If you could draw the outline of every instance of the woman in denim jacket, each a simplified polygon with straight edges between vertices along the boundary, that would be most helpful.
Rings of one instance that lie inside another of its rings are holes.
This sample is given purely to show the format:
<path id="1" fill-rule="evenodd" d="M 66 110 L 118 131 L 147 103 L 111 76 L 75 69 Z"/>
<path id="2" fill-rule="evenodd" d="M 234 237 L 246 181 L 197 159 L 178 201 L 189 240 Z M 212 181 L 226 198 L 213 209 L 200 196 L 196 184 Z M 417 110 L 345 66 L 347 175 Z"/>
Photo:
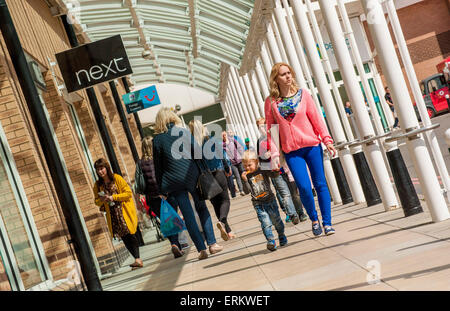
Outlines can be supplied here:
<path id="1" fill-rule="evenodd" d="M 202 146 L 202 157 L 205 161 L 209 169 L 221 187 L 223 191 L 219 194 L 210 200 L 214 208 L 218 221 L 217 226 L 221 233 L 222 239 L 226 241 L 236 237 L 229 225 L 227 219 L 230 208 L 230 200 L 228 190 L 227 178 L 231 175 L 231 162 L 222 146 L 222 142 L 214 136 L 210 138 L 203 124 L 198 120 L 193 120 L 188 124 L 191 132 L 199 146 Z"/>

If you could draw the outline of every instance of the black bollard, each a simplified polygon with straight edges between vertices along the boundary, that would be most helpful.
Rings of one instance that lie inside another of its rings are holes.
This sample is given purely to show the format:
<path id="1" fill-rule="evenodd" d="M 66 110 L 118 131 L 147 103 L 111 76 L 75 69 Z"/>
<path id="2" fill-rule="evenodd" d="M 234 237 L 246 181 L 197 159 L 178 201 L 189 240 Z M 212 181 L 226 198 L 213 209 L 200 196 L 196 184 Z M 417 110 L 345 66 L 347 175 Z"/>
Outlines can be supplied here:
<path id="1" fill-rule="evenodd" d="M 338 187 L 339 192 L 342 200 L 342 204 L 347 204 L 354 201 L 353 200 L 352 195 L 348 184 L 346 179 L 342 165 L 338 157 L 330 160 Z"/>
<path id="2" fill-rule="evenodd" d="M 361 184 L 362 188 L 368 207 L 378 204 L 382 202 L 381 198 L 371 172 L 365 156 L 363 152 L 360 152 L 353 154 L 354 161 Z"/>
<path id="3" fill-rule="evenodd" d="M 386 153 L 394 180 L 398 195 L 400 199 L 403 210 L 406 217 L 423 212 L 420 202 L 406 166 L 404 162 L 403 158 L 399 149 L 395 149 Z"/>

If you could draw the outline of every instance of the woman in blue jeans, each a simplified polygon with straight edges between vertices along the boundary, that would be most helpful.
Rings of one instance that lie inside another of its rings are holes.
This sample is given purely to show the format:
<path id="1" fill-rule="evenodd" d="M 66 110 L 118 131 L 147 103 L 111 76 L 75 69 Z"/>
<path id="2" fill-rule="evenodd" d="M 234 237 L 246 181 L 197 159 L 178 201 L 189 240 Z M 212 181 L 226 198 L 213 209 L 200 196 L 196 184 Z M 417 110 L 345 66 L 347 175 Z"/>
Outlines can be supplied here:
<path id="1" fill-rule="evenodd" d="M 326 235 L 330 235 L 335 233 L 331 220 L 331 199 L 325 178 L 323 162 L 322 142 L 333 157 L 336 153 L 333 142 L 320 113 L 317 109 L 311 96 L 306 89 L 302 89 L 297 86 L 295 79 L 295 74 L 291 66 L 285 63 L 278 63 L 273 66 L 270 76 L 270 93 L 265 102 L 265 111 L 268 134 L 268 145 L 272 148 L 270 132 L 272 126 L 278 126 L 281 149 L 285 156 L 286 162 L 292 174 L 300 192 L 300 198 L 311 221 L 313 234 L 317 237 L 323 233 L 319 222 L 307 169 L 307 165 L 317 194 L 322 217 L 322 223 Z M 275 167 L 280 167 L 279 157 L 275 157 L 271 164 Z"/>
<path id="2" fill-rule="evenodd" d="M 215 238 L 210 214 L 204 201 L 201 202 L 196 191 L 196 186 L 199 174 L 199 170 L 192 156 L 195 143 L 190 132 L 186 129 L 181 127 L 181 121 L 177 115 L 169 108 L 163 108 L 157 113 L 155 124 L 155 136 L 153 140 L 153 156 L 156 179 L 161 193 L 177 203 L 183 215 L 188 232 L 199 254 L 199 260 L 205 259 L 209 256 L 206 251 L 205 240 L 199 229 L 196 221 L 194 212 L 189 199 L 189 193 L 192 196 L 206 239 L 210 254 L 213 254 L 221 251 L 223 247 L 217 244 Z"/>

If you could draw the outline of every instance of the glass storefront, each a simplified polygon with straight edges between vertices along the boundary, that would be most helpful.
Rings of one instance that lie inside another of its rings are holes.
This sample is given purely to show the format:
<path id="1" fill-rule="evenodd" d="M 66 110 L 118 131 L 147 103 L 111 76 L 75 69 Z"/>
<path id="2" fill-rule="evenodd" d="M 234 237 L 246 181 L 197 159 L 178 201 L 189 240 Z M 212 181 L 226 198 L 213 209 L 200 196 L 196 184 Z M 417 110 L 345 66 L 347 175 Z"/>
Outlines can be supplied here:
<path id="1" fill-rule="evenodd" d="M 46 255 L 39 256 L 39 249 L 41 245 L 36 239 L 39 240 L 29 207 L 27 216 L 26 207 L 27 203 L 23 193 L 22 185 L 18 179 L 18 174 L 16 169 L 5 137 L 1 125 L 0 126 L 0 197 L 0 254 L 1 258 L 0 273 L 0 288 L 6 290 L 25 290 L 45 281 L 47 277 L 42 259 Z"/>

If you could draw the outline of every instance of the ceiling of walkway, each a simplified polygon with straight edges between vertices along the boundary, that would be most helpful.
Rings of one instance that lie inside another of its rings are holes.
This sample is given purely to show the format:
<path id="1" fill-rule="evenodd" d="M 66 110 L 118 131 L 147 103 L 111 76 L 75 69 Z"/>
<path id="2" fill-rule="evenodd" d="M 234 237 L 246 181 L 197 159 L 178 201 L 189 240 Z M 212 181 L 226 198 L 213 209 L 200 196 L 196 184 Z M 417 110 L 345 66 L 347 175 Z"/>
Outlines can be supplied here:
<path id="1" fill-rule="evenodd" d="M 79 2 L 78 18 L 82 28 L 93 42 L 117 34 L 121 35 L 133 68 L 132 82 L 136 85 L 158 83 L 169 83 L 182 84 L 201 89 L 216 95 L 219 93 L 221 67 L 222 63 L 240 68 L 249 30 L 254 1 L 249 0 L 105 0 L 64 0 L 67 6 Z"/>

